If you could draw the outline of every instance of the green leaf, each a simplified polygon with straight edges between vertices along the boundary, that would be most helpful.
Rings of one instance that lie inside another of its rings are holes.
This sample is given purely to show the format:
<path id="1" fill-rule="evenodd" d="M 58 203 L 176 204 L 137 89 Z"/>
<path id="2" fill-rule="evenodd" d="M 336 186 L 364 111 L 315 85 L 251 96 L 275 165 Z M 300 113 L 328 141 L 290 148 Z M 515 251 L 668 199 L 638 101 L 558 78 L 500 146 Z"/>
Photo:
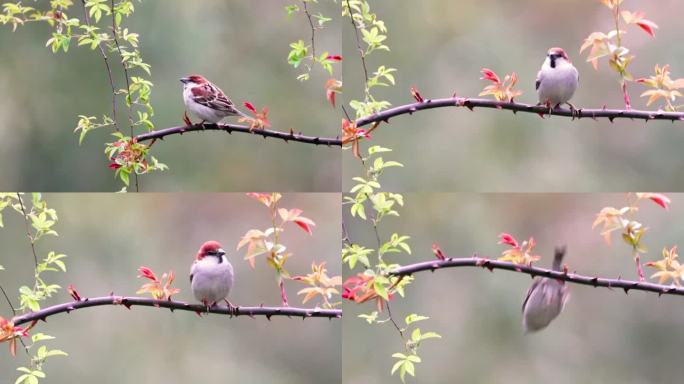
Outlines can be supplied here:
<path id="1" fill-rule="evenodd" d="M 442 336 L 435 332 L 428 332 L 424 334 L 422 334 L 421 339 L 422 340 L 424 340 L 432 338 L 442 338 L 440 337 Z"/>
<path id="2" fill-rule="evenodd" d="M 385 300 L 389 300 L 387 291 L 384 285 L 377 278 L 374 282 L 374 289 L 377 294 Z"/>
<path id="3" fill-rule="evenodd" d="M 405 321 L 405 322 L 407 326 L 411 324 L 416 322 L 425 320 L 429 319 L 429 317 L 420 315 L 413 313 L 406 316 Z"/>
<path id="4" fill-rule="evenodd" d="M 37 333 L 31 336 L 33 343 L 46 340 L 50 340 L 55 339 L 55 337 L 41 333 Z"/>
<path id="5" fill-rule="evenodd" d="M 376 322 L 378 316 L 378 312 L 376 311 L 371 312 L 373 313 L 367 314 L 361 314 L 357 316 L 360 318 L 362 318 L 366 320 L 368 324 L 372 324 Z"/>
<path id="6" fill-rule="evenodd" d="M 403 360 L 398 360 L 393 366 L 391 370 L 391 375 L 393 375 L 396 371 L 397 369 L 403 365 L 405 361 Z"/>
<path id="7" fill-rule="evenodd" d="M 46 357 L 57 356 L 68 356 L 68 353 L 65 352 L 61 350 L 55 349 L 48 351 Z"/>

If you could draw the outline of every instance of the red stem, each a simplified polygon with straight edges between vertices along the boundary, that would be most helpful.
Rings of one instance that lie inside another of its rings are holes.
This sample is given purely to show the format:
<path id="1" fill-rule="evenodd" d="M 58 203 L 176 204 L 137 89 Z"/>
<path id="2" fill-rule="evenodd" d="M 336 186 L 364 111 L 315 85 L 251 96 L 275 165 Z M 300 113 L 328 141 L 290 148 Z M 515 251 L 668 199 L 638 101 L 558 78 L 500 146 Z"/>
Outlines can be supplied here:
<path id="1" fill-rule="evenodd" d="M 627 90 L 627 80 L 623 78 L 622 83 L 622 88 L 625 106 L 626 110 L 631 110 L 631 102 L 629 94 Z"/>
<path id="2" fill-rule="evenodd" d="M 639 278 L 640 281 L 644 281 L 645 279 L 644 274 L 641 263 L 640 262 L 640 257 L 639 253 L 636 253 L 634 258 L 636 265 Z"/>
<path id="3" fill-rule="evenodd" d="M 283 305 L 284 306 L 289 306 L 287 297 L 284 286 L 284 282 L 282 278 L 281 276 L 279 284 L 281 292 L 281 297 Z"/>

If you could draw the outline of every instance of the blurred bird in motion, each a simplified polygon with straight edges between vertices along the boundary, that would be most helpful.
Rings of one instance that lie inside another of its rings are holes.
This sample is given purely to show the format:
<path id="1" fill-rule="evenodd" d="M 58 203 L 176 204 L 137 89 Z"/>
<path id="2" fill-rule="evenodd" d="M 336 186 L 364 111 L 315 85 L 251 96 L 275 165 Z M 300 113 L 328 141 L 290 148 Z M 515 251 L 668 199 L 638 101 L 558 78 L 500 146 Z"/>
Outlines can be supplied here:
<path id="1" fill-rule="evenodd" d="M 564 281 L 551 278 L 536 278 L 528 291 L 524 301 L 522 309 L 523 313 L 523 327 L 526 333 L 535 332 L 545 328 L 560 314 L 569 296 L 569 291 Z M 565 253 L 565 247 L 555 248 L 555 253 L 552 268 L 555 271 L 561 271 L 561 266 Z"/>

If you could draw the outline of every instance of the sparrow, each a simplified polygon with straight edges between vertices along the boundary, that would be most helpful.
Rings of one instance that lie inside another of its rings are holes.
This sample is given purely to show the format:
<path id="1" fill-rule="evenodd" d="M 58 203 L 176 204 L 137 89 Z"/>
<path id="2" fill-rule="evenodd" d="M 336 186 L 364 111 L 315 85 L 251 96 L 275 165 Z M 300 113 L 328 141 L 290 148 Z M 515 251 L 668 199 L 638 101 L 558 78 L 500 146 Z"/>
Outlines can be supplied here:
<path id="1" fill-rule="evenodd" d="M 550 322 L 558 316 L 562 310 L 569 296 L 569 292 L 565 282 L 551 278 L 536 278 L 528 291 L 522 306 L 523 319 L 522 323 L 525 333 L 536 332 L 548 326 Z M 560 248 L 556 248 L 552 268 L 555 271 L 560 271 L 563 258 L 565 254 L 565 247 Z"/>
<path id="2" fill-rule="evenodd" d="M 558 47 L 549 49 L 547 56 L 540 70 L 537 75 L 535 86 L 539 97 L 539 105 L 546 105 L 549 109 L 558 107 L 562 104 L 568 104 L 573 111 L 577 110 L 569 101 L 573 96 L 577 88 L 579 80 L 578 72 L 571 62 L 563 49 Z"/>
<path id="3" fill-rule="evenodd" d="M 208 309 L 215 306 L 220 300 L 225 300 L 231 310 L 235 308 L 227 299 L 234 281 L 234 274 L 233 267 L 227 259 L 226 254 L 221 245 L 216 241 L 206 241 L 200 248 L 191 267 L 190 274 L 191 287 L 194 297 L 205 305 Z"/>
<path id="4" fill-rule="evenodd" d="M 183 85 L 183 98 L 186 108 L 193 114 L 202 120 L 201 124 L 208 122 L 214 124 L 229 116 L 239 116 L 251 119 L 249 116 L 235 108 L 234 104 L 225 94 L 222 90 L 200 75 L 192 75 L 179 79 Z"/>

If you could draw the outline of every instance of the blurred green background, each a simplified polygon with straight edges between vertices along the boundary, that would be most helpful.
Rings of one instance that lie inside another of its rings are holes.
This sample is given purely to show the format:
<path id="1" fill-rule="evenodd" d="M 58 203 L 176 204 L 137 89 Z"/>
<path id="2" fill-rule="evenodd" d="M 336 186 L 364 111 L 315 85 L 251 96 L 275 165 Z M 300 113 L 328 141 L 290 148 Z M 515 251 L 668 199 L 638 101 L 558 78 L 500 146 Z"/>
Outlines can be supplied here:
<path id="1" fill-rule="evenodd" d="M 406 381 L 413 383 L 681 383 L 681 346 L 684 342 L 681 326 L 684 321 L 684 303 L 680 297 L 632 291 L 627 295 L 621 290 L 570 285 L 571 297 L 562 314 L 543 331 L 529 335 L 523 335 L 521 305 L 531 281 L 528 275 L 496 270 L 492 273 L 484 269 L 454 268 L 433 272 L 421 272 L 407 289 L 407 297 L 393 300 L 391 309 L 397 320 L 402 322 L 407 314 L 418 313 L 432 318 L 417 324 L 424 331 L 437 331 L 443 339 L 423 341 L 419 353 L 424 361 L 416 366 L 417 378 Z M 571 271 L 604 277 L 637 279 L 636 270 L 628 247 L 616 235 L 612 246 L 606 246 L 598 230 L 590 229 L 596 214 L 605 206 L 626 206 L 626 194 L 429 194 L 411 193 L 405 195 L 407 207 L 401 210 L 401 219 L 386 219 L 379 227 L 382 238 L 388 238 L 394 231 L 411 236 L 412 255 L 386 256 L 386 261 L 406 264 L 434 259 L 430 246 L 436 242 L 449 257 L 467 257 L 475 253 L 495 259 L 505 247 L 497 244 L 499 233 L 508 232 L 521 241 L 533 236 L 537 242 L 536 252 L 543 256 L 537 265 L 549 267 L 554 246 L 566 244 L 568 251 L 565 261 Z M 403 351 L 403 344 L 392 325 L 370 326 L 356 315 L 376 310 L 373 303 L 358 305 L 344 302 L 343 382 L 366 384 L 400 382 L 397 376 L 391 379 L 392 353 Z M 649 250 L 643 261 L 659 260 L 662 248 L 681 244 L 684 195 L 673 195 L 671 211 L 666 211 L 649 201 L 643 201 L 637 218 L 649 229 L 643 239 Z M 368 246 L 376 245 L 372 226 L 344 215 L 351 240 Z M 655 270 L 645 267 L 646 276 Z"/>
<path id="2" fill-rule="evenodd" d="M 565 118 L 540 119 L 536 114 L 502 112 L 488 109 L 475 110 L 444 108 L 393 118 L 390 125 L 383 125 L 375 131 L 370 145 L 378 144 L 395 149 L 394 153 L 384 156 L 404 163 L 405 169 L 387 173 L 382 186 L 390 189 L 415 191 L 568 192 L 643 190 L 683 190 L 684 178 L 681 148 L 684 143 L 684 125 L 661 122 L 591 120 L 571 121 Z M 409 89 L 414 84 L 426 98 L 450 97 L 455 91 L 459 96 L 475 97 L 489 83 L 479 80 L 481 67 L 491 68 L 500 75 L 515 72 L 519 75 L 518 88 L 524 92 L 517 101 L 536 104 L 535 78 L 549 47 L 563 46 L 580 72 L 580 86 L 572 102 L 579 107 L 624 107 L 616 75 L 603 60 L 596 72 L 579 52 L 582 42 L 592 32 L 613 30 L 610 11 L 597 0 L 502 1 L 498 0 L 431 1 L 375 1 L 371 6 L 388 27 L 390 52 L 375 52 L 368 58 L 370 69 L 382 65 L 398 68 L 396 87 L 376 88 L 378 99 L 390 101 L 395 106 L 413 102 Z M 637 57 L 630 66 L 636 78 L 651 75 L 655 64 L 670 64 L 673 78 L 684 77 L 684 30 L 681 26 L 684 2 L 676 0 L 644 1 L 626 0 L 621 8 L 633 11 L 641 10 L 660 26 L 654 39 L 633 25 L 626 29 L 625 44 Z M 345 63 L 344 69 L 346 98 L 358 97 L 362 73 L 350 25 L 343 25 Z M 362 174 L 362 167 L 350 156 L 344 156 L 343 190 L 349 190 L 352 176 Z M 638 97 L 647 88 L 630 83 L 633 108 L 645 109 L 645 99 Z"/>
<path id="3" fill-rule="evenodd" d="M 190 73 L 202 74 L 223 89 L 238 106 L 248 100 L 258 107 L 269 106 L 272 129 L 322 136 L 338 136 L 339 124 L 336 115 L 325 99 L 324 83 L 329 75 L 317 67 L 310 81 L 302 83 L 295 79 L 299 73 L 286 62 L 290 42 L 301 39 L 308 41 L 310 34 L 308 22 L 302 13 L 288 18 L 283 1 L 234 1 L 206 0 L 199 2 L 176 0 L 135 2 L 136 13 L 123 25 L 139 35 L 143 59 L 152 66 L 154 124 L 159 128 L 182 125 L 183 106 L 179 78 Z M 111 95 L 103 61 L 98 51 L 72 46 L 68 53 L 54 54 L 44 46 L 52 31 L 46 25 L 31 23 L 12 33 L 10 25 L 0 28 L 0 179 L 1 190 L 80 191 L 112 191 L 120 189 L 104 155 L 104 143 L 112 141 L 109 130 L 90 132 L 81 148 L 73 131 L 80 115 L 100 115 L 111 112 Z M 208 132 L 169 137 L 153 146 L 153 155 L 170 167 L 170 171 L 143 176 L 142 191 L 238 191 L 261 190 L 299 191 L 339 191 L 341 166 L 339 149 L 235 134 Z M 341 49 L 339 20 L 335 20 L 317 34 L 318 48 L 338 55 Z M 325 1 L 313 9 L 329 16 L 339 14 L 339 6 Z M 69 15 L 82 18 L 80 1 L 76 1 Z M 123 109 L 120 104 L 119 120 L 125 125 Z M 123 86 L 120 70 L 114 71 Z M 235 124 L 236 118 L 225 119 Z"/>
<path id="4" fill-rule="evenodd" d="M 122 307 L 104 306 L 57 315 L 38 325 L 32 332 L 43 332 L 57 337 L 48 346 L 65 350 L 71 356 L 50 358 L 45 367 L 48 383 L 96 382 L 101 383 L 175 383 L 228 381 L 238 383 L 338 383 L 341 376 L 341 324 L 340 320 L 280 318 L 232 318 L 216 315 L 199 318 L 193 312 L 161 310 L 134 306 L 130 311 Z M 230 297 L 235 305 L 280 305 L 280 294 L 272 271 L 260 257 L 254 271 L 243 258 L 244 251 L 234 251 L 239 239 L 248 229 L 269 227 L 270 219 L 265 206 L 242 194 L 152 194 L 138 195 L 72 194 L 46 194 L 48 205 L 57 210 L 60 220 L 56 227 L 59 238 L 47 237 L 38 243 L 39 257 L 51 250 L 67 253 L 67 273 L 45 272 L 46 277 L 64 288 L 43 306 L 71 300 L 65 287 L 72 283 L 83 297 L 115 294 L 134 295 L 144 281 L 137 278 L 139 266 L 148 266 L 158 273 L 174 270 L 177 275 L 175 286 L 181 289 L 177 300 L 194 301 L 187 276 L 197 248 L 206 240 L 215 239 L 223 244 L 235 269 L 236 282 Z M 327 262 L 330 275 L 339 275 L 340 197 L 332 194 L 284 194 L 279 207 L 300 209 L 317 224 L 311 237 L 295 225 L 286 226 L 282 241 L 294 255 L 288 262 L 288 269 L 294 275 L 309 273 L 312 261 Z M 8 270 L 0 272 L 0 283 L 16 302 L 18 286 L 32 282 L 33 262 L 21 217 L 8 209 L 4 212 L 5 228 L 0 231 L 0 263 Z M 16 359 L 12 359 L 4 342 L 0 347 L 0 383 L 15 383 L 16 367 L 26 363 L 26 356 L 20 349 Z M 296 294 L 302 285 L 288 281 L 286 287 L 292 306 L 306 306 Z M 3 297 L 0 314 L 8 319 L 11 313 Z"/>

